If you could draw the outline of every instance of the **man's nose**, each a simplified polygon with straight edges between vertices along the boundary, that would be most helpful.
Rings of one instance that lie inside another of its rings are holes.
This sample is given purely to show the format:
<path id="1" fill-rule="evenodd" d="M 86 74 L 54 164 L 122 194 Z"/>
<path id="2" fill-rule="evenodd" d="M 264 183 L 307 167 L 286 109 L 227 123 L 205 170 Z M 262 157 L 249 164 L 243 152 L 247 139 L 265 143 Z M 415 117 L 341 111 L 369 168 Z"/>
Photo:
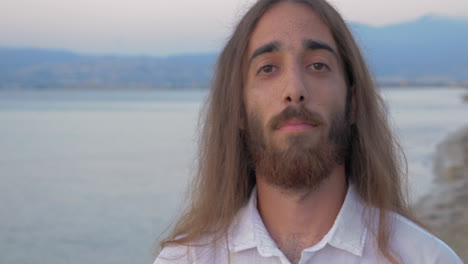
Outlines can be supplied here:
<path id="1" fill-rule="evenodd" d="M 302 104 L 306 102 L 307 98 L 307 93 L 306 86 L 303 74 L 297 67 L 293 67 L 285 75 L 286 80 L 285 84 L 283 97 L 286 104 Z"/>

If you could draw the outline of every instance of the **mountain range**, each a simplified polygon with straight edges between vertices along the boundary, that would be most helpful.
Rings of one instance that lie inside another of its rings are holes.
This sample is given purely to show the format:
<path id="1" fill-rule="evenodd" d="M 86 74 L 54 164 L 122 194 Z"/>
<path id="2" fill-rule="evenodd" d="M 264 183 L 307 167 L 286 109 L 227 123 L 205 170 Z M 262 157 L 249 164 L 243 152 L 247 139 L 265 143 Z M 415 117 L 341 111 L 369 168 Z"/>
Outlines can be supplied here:
<path id="1" fill-rule="evenodd" d="M 159 88 L 163 89 L 204 88 L 209 86 L 217 53 L 203 54 L 189 54 L 164 57 L 101 55 L 85 55 L 63 50 L 52 50 L 32 48 L 0 47 L 0 89 L 13 89 L 32 88 L 36 89 L 57 88 L 124 88 Z M 374 27 L 350 22 L 350 27 L 360 46 L 377 81 L 382 85 L 468 85 L 468 19 L 429 15 L 414 21 L 381 27 Z"/>
<path id="2" fill-rule="evenodd" d="M 351 27 L 375 75 L 379 79 L 400 78 L 415 81 L 443 81 L 468 80 L 468 19 L 459 19 L 434 15 L 430 15 L 411 22 L 383 27 L 371 27 L 353 23 Z"/>

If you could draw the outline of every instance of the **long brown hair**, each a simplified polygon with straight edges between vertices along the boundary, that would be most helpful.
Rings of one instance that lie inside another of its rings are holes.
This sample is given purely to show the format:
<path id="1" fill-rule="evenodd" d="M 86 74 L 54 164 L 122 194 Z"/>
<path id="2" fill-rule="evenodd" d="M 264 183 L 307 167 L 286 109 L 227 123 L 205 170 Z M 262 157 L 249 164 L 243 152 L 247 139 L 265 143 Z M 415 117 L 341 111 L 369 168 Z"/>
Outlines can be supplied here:
<path id="1" fill-rule="evenodd" d="M 245 115 L 243 100 L 243 65 L 250 36 L 262 15 L 275 4 L 284 1 L 309 5 L 329 28 L 338 47 L 338 51 L 343 62 L 348 88 L 348 98 L 352 103 L 355 121 L 352 127 L 351 150 L 346 162 L 347 180 L 355 185 L 356 190 L 364 201 L 369 205 L 380 209 L 375 217 L 378 221 L 378 227 L 375 231 L 380 253 L 393 263 L 397 263 L 397 257 L 388 246 L 391 226 L 388 213 L 392 211 L 411 218 L 408 208 L 404 175 L 406 175 L 406 161 L 399 145 L 389 129 L 387 108 L 379 94 L 363 57 L 348 27 L 336 10 L 324 0 L 259 0 L 242 18 L 218 59 L 209 98 L 203 112 L 202 121 L 203 125 L 199 144 L 198 167 L 191 188 L 189 204 L 169 235 L 159 246 L 163 247 L 172 244 L 190 245 L 197 246 L 197 240 L 206 235 L 211 235 L 213 244 L 226 234 L 227 230 L 238 210 L 246 204 L 255 185 L 255 175 L 245 143 L 245 136 L 242 128 Z"/>

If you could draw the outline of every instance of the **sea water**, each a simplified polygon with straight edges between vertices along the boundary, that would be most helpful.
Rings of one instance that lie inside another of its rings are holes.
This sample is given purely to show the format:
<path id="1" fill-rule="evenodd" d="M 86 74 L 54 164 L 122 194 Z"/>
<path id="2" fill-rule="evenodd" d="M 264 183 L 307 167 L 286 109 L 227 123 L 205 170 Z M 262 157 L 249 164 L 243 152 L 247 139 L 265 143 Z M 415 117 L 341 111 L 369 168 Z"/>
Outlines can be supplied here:
<path id="1" fill-rule="evenodd" d="M 207 91 L 148 91 L 0 91 L 0 263 L 46 263 L 50 264 L 107 263 L 152 263 L 154 246 L 163 230 L 175 219 L 186 196 L 185 191 L 195 168 L 199 113 Z M 468 109 L 461 99 L 464 89 L 407 88 L 403 89 L 383 89 L 383 95 L 390 108 L 392 126 L 407 154 L 411 199 L 417 200 L 430 190 L 434 176 L 432 166 L 436 145 L 452 132 L 467 124 Z"/>

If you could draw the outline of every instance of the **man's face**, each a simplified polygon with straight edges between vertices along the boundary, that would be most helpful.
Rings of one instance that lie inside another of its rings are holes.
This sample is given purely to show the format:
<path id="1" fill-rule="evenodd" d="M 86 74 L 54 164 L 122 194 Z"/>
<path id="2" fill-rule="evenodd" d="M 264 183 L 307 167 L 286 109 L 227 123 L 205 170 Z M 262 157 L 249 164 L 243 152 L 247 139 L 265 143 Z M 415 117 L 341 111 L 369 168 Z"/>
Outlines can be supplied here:
<path id="1" fill-rule="evenodd" d="M 246 62 L 244 99 L 247 115 L 247 131 L 249 148 L 254 158 L 257 171 L 271 183 L 295 190 L 303 185 L 315 185 L 323 179 L 337 163 L 341 162 L 348 144 L 349 126 L 345 118 L 346 84 L 335 42 L 327 26 L 323 24 L 310 7 L 302 4 L 284 2 L 276 5 L 266 12 L 259 21 L 249 41 Z M 298 175 L 304 172 L 308 175 Z"/>

